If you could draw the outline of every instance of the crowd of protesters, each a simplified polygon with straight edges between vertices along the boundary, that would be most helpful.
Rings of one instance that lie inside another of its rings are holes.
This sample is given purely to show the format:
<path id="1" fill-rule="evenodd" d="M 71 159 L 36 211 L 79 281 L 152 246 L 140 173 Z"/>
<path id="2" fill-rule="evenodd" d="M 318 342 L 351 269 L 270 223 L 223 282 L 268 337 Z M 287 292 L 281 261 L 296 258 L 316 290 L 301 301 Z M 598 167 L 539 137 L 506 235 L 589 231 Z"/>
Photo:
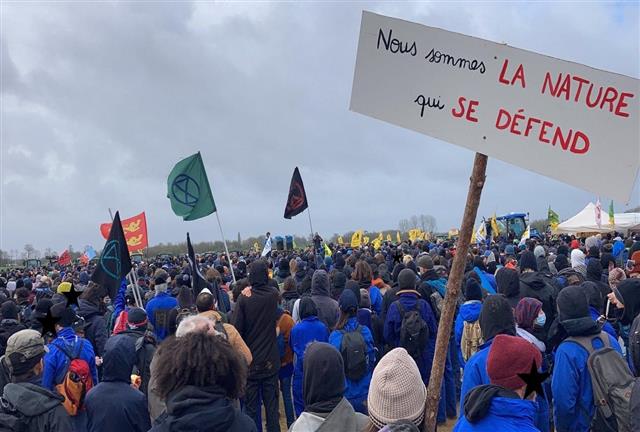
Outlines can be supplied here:
<path id="1" fill-rule="evenodd" d="M 307 250 L 206 256 L 200 259 L 196 273 L 185 256 L 137 264 L 134 278 L 124 281 L 115 299 L 90 280 L 93 264 L 7 270 L 0 277 L 0 431 L 89 431 L 93 432 L 154 431 L 280 431 L 284 422 L 290 431 L 423 431 L 427 388 L 432 370 L 436 338 L 456 244 L 447 240 L 385 243 L 379 248 L 329 244 L 323 248 L 319 237 L 316 246 Z M 640 237 L 605 234 L 585 237 L 551 236 L 519 242 L 498 241 L 471 246 L 447 351 L 436 422 L 455 421 L 454 431 L 640 431 L 640 312 Z"/>

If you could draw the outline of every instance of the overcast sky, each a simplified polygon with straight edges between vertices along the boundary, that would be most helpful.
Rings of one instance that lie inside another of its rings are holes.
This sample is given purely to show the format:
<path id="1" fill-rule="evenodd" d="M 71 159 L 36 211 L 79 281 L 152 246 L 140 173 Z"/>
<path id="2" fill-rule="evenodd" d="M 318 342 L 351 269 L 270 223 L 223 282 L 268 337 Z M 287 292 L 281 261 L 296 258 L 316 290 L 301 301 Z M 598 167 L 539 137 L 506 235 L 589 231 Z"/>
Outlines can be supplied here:
<path id="1" fill-rule="evenodd" d="M 399 219 L 422 213 L 434 215 L 441 231 L 459 225 L 464 205 L 473 152 L 348 111 L 362 9 L 495 41 L 638 78 L 640 74 L 638 2 L 453 3 L 253 3 L 224 4 L 202 3 L 10 3 L 2 1 L 0 40 L 2 91 L 0 248 L 22 250 L 26 243 L 60 252 L 68 245 L 103 247 L 98 225 L 109 220 L 108 209 L 119 209 L 123 218 L 146 210 L 151 243 L 184 241 L 187 230 L 195 241 L 221 239 L 214 216 L 186 223 L 172 213 L 166 194 L 166 177 L 177 160 L 201 150 L 226 234 L 230 239 L 265 233 L 308 233 L 308 218 L 303 214 L 290 221 L 282 219 L 292 168 L 299 165 L 306 188 L 315 230 L 325 235 L 361 228 L 372 231 L 397 227 Z M 533 218 L 545 217 L 548 204 L 566 219 L 597 198 L 589 193 L 491 158 L 479 215 L 528 210 Z M 613 166 L 584 176 L 615 176 L 615 159 L 625 156 L 612 154 Z M 639 204 L 640 190 L 637 179 L 630 207 Z M 625 203 L 616 203 L 616 211 L 625 210 Z M 601 197 L 605 208 L 610 198 Z"/>

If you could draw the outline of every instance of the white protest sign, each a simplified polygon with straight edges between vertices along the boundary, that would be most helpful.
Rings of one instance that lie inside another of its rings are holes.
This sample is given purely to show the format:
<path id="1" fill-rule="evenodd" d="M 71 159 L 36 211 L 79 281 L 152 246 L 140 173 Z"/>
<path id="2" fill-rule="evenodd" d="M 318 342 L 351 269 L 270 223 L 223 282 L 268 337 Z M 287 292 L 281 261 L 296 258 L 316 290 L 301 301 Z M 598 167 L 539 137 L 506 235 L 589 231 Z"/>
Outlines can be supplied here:
<path id="1" fill-rule="evenodd" d="M 640 163 L 640 80 L 492 42 L 364 11 L 362 18 L 350 110 L 450 142 L 601 195 L 624 201 L 629 200 Z"/>

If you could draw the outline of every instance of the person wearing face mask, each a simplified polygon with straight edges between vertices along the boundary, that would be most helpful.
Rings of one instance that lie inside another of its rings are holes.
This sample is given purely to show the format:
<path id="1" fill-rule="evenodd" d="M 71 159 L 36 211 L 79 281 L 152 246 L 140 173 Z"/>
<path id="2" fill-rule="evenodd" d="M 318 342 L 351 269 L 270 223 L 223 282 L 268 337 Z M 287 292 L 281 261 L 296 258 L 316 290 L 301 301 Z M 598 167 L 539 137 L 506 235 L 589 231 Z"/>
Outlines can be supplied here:
<path id="1" fill-rule="evenodd" d="M 516 328 L 517 335 L 530 342 L 543 354 L 546 350 L 544 340 L 539 340 L 540 331 L 544 326 L 546 322 L 546 316 L 542 308 L 542 302 L 534 298 L 526 297 L 520 300 L 515 309 L 515 315 L 517 327 Z"/>

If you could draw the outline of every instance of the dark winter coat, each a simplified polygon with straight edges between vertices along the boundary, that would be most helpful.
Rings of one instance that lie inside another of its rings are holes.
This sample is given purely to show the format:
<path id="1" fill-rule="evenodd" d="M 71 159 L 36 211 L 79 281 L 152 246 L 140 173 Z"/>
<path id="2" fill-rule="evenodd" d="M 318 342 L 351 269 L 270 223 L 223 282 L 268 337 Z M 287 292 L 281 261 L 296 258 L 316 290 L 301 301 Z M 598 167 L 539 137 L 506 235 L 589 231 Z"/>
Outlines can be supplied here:
<path id="1" fill-rule="evenodd" d="M 154 336 L 151 332 L 144 330 L 135 330 L 129 329 L 118 334 L 127 336 L 133 339 L 136 346 L 136 353 L 135 351 L 136 360 L 134 366 L 141 378 L 140 390 L 146 395 L 148 394 L 148 384 L 151 376 L 150 365 L 156 350 L 157 343 Z"/>
<path id="2" fill-rule="evenodd" d="M 9 337 L 15 333 L 26 328 L 25 326 L 20 323 L 16 320 L 12 319 L 3 319 L 0 323 L 0 356 L 4 355 Z"/>
<path id="3" fill-rule="evenodd" d="M 314 273 L 312 280 L 311 297 L 318 310 L 318 318 L 330 329 L 334 329 L 340 314 L 338 302 L 330 297 L 330 284 L 328 274 L 323 270 L 319 270 Z"/>
<path id="4" fill-rule="evenodd" d="M 241 294 L 235 306 L 234 319 L 233 324 L 251 351 L 253 358 L 249 373 L 252 378 L 262 378 L 278 373 L 280 366 L 280 357 L 277 343 L 276 328 L 279 317 L 278 311 L 279 297 L 279 292 L 275 289 L 268 285 L 268 276 L 266 266 L 261 260 L 251 264 L 250 282 L 252 289 L 250 298 Z"/>
<path id="5" fill-rule="evenodd" d="M 151 427 L 146 398 L 142 392 L 131 387 L 130 382 L 130 375 L 135 362 L 135 342 L 132 338 L 121 335 L 116 335 L 108 340 L 103 358 L 103 374 L 102 381 L 88 392 L 85 399 L 88 421 L 88 432 L 121 432 L 125 431 L 138 432 L 147 432 Z"/>
<path id="6" fill-rule="evenodd" d="M 222 390 L 214 387 L 202 387 L 186 386 L 168 396 L 166 413 L 158 419 L 157 424 L 149 432 L 185 432 L 189 431 L 196 432 L 253 432 L 257 430 L 255 423 L 252 419 L 239 411 L 225 395 Z"/>
<path id="7" fill-rule="evenodd" d="M 85 319 L 84 337 L 90 341 L 94 349 L 95 356 L 102 357 L 105 344 L 108 338 L 107 325 L 103 314 L 96 305 L 84 299 L 78 299 L 79 304 L 78 315 Z"/>
<path id="8" fill-rule="evenodd" d="M 520 275 L 520 294 L 521 298 L 528 297 L 535 298 L 542 302 L 542 309 L 546 316 L 546 322 L 544 328 L 544 337 L 545 339 L 550 326 L 556 315 L 555 294 L 555 290 L 542 274 L 538 272 L 528 272 Z"/>
<path id="9" fill-rule="evenodd" d="M 26 427 L 23 432 L 49 432 L 72 431 L 71 419 L 62 405 L 63 397 L 46 389 L 35 383 L 26 383 L 10 383 L 5 386 L 0 407 L 0 428 L 7 426 L 11 427 L 11 422 L 15 422 L 19 416 L 25 416 Z"/>

